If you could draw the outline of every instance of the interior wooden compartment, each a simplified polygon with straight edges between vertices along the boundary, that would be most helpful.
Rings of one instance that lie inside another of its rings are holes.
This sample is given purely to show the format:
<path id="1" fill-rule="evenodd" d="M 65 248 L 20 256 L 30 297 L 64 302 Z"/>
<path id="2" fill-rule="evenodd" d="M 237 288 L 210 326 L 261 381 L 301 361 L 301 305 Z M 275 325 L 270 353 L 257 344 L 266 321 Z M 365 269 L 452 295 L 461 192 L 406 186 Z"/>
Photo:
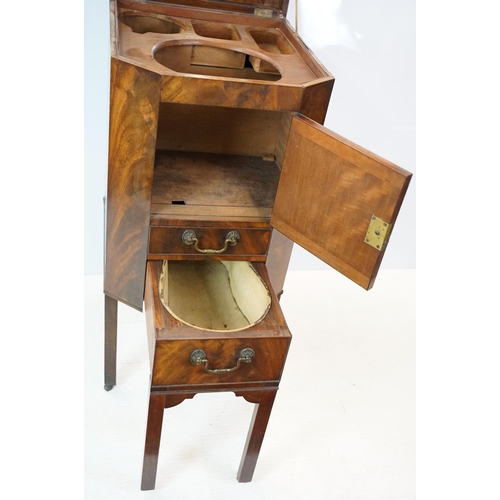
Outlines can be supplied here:
<path id="1" fill-rule="evenodd" d="M 170 34 L 177 34 L 183 32 L 183 27 L 175 21 L 164 16 L 152 13 L 124 12 L 119 15 L 119 21 L 132 29 L 133 32 L 139 34 L 151 33 Z"/>
<path id="2" fill-rule="evenodd" d="M 267 314 L 271 306 L 271 296 L 266 284 L 250 263 L 245 261 L 224 261 L 205 260 L 201 261 L 164 261 L 159 284 L 159 294 L 164 307 L 179 321 L 196 328 L 212 331 L 239 331 L 250 327 L 260 322 Z"/>
<path id="3" fill-rule="evenodd" d="M 287 133 L 288 113 L 260 110 L 161 103 L 160 107 L 152 198 L 153 213 L 180 216 L 184 215 L 213 216 L 233 216 L 237 213 L 245 217 L 270 218 L 279 179 L 283 152 L 281 146 Z"/>
<path id="4" fill-rule="evenodd" d="M 293 47 L 279 29 L 265 29 L 259 28 L 257 29 L 248 29 L 249 33 L 260 49 L 270 53 L 290 55 L 296 53 Z"/>
<path id="5" fill-rule="evenodd" d="M 224 23 L 207 21 L 193 20 L 192 24 L 194 32 L 199 36 L 218 39 L 238 41 L 242 39 L 241 38 L 236 28 L 232 25 Z"/>
<path id="6" fill-rule="evenodd" d="M 273 70 L 265 73 L 256 70 L 254 60 L 259 58 L 246 53 L 242 49 L 238 50 L 216 46 L 209 43 L 201 43 L 197 41 L 182 40 L 166 42 L 156 47 L 153 53 L 154 59 L 163 66 L 179 73 L 235 78 L 247 80 L 257 80 L 276 81 L 280 79 L 281 75 L 277 67 L 266 61 Z"/>

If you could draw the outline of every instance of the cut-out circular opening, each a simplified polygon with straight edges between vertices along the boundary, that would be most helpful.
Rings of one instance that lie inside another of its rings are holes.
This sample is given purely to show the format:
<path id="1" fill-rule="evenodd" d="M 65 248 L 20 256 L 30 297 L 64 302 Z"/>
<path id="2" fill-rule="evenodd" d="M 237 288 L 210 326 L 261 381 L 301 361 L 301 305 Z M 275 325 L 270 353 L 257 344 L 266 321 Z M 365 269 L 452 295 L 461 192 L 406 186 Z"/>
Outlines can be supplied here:
<path id="1" fill-rule="evenodd" d="M 238 32 L 234 26 L 222 23 L 214 22 L 196 21 L 192 21 L 192 25 L 194 30 L 196 34 L 203 37 L 227 40 L 239 41 L 241 38 Z"/>
<path id="2" fill-rule="evenodd" d="M 239 331 L 255 325 L 264 319 L 271 306 L 271 296 L 266 284 L 250 263 L 245 261 L 225 261 L 205 260 L 203 261 L 164 261 L 159 284 L 160 299 L 170 314 L 183 323 L 198 329 L 214 331 Z"/>
<path id="3" fill-rule="evenodd" d="M 150 15 L 141 14 L 137 14 L 122 14 L 119 19 L 122 23 L 131 28 L 134 33 L 143 34 L 148 32 L 166 34 L 176 34 L 182 32 L 182 27 L 173 21 L 163 18 Z"/>
<path id="4" fill-rule="evenodd" d="M 207 44 L 201 44 L 188 41 L 171 41 L 160 44 L 153 52 L 154 59 L 163 66 L 176 72 L 199 75 L 219 76 L 242 79 L 276 81 L 282 77 L 279 70 L 273 63 L 255 56 L 238 51 Z"/>

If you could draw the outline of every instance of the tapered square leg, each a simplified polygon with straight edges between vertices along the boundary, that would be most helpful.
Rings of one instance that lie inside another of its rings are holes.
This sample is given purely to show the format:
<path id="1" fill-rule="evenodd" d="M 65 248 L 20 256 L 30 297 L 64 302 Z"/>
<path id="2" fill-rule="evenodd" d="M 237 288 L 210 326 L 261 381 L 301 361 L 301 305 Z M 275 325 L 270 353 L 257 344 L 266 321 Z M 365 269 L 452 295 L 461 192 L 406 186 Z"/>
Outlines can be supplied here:
<path id="1" fill-rule="evenodd" d="M 153 490 L 155 486 L 159 452 L 164 411 L 166 403 L 166 396 L 162 394 L 159 395 L 151 393 L 150 398 L 148 414 L 144 457 L 141 490 Z"/>
<path id="2" fill-rule="evenodd" d="M 104 311 L 104 327 L 105 331 L 104 348 L 105 353 L 104 356 L 104 388 L 108 391 L 112 389 L 116 384 L 116 364 L 117 342 L 117 315 L 118 305 L 116 300 L 105 294 Z"/>
<path id="3" fill-rule="evenodd" d="M 263 391 L 260 401 L 255 407 L 240 465 L 237 476 L 238 482 L 250 482 L 252 479 L 268 423 L 275 398 L 277 390 Z"/>

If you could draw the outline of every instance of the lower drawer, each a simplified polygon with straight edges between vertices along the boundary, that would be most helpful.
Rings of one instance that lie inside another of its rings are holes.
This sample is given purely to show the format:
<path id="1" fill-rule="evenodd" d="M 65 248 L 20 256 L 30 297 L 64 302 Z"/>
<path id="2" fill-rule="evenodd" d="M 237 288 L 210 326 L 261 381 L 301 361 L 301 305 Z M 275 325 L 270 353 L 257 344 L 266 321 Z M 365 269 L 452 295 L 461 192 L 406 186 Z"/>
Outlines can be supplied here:
<path id="1" fill-rule="evenodd" d="M 289 338 L 254 338 L 250 336 L 246 338 L 200 339 L 185 339 L 159 342 L 156 347 L 152 380 L 153 385 L 157 386 L 187 384 L 210 384 L 233 383 L 264 381 L 280 381 L 289 342 Z M 248 363 L 244 361 L 252 356 L 253 352 L 253 356 Z"/>
<path id="2" fill-rule="evenodd" d="M 270 284 L 264 263 L 206 261 L 202 262 L 148 261 L 145 295 L 146 314 L 152 367 L 152 383 L 153 387 L 203 385 L 225 385 L 229 388 L 231 384 L 279 382 L 284 366 L 291 338 L 278 301 Z"/>

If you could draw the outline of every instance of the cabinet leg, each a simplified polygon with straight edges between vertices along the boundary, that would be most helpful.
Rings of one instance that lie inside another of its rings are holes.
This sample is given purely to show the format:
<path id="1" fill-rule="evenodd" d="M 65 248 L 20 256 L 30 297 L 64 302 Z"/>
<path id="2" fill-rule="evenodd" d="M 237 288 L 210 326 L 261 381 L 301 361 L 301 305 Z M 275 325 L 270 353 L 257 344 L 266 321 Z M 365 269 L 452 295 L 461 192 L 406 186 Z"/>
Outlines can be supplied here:
<path id="1" fill-rule="evenodd" d="M 144 457 L 141 490 L 153 490 L 155 487 L 158 460 L 164 411 L 166 403 L 166 395 L 161 395 L 151 394 L 150 399 L 148 412 L 146 436 Z"/>
<path id="2" fill-rule="evenodd" d="M 105 332 L 104 347 L 104 380 L 105 378 L 104 386 L 105 390 L 110 391 L 116 384 L 116 364 L 117 342 L 117 313 L 118 305 L 116 300 L 106 295 L 105 294 L 104 313 L 104 328 Z"/>
<path id="3" fill-rule="evenodd" d="M 251 482 L 259 454 L 271 412 L 277 391 L 263 391 L 260 401 L 255 407 L 251 423 L 239 469 L 237 476 L 238 482 Z"/>

